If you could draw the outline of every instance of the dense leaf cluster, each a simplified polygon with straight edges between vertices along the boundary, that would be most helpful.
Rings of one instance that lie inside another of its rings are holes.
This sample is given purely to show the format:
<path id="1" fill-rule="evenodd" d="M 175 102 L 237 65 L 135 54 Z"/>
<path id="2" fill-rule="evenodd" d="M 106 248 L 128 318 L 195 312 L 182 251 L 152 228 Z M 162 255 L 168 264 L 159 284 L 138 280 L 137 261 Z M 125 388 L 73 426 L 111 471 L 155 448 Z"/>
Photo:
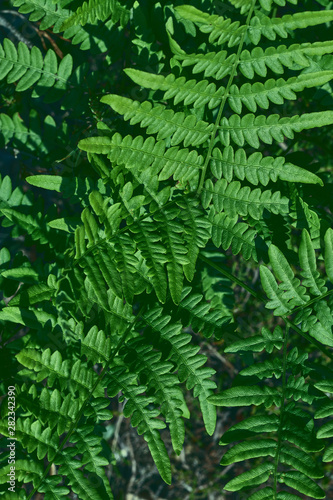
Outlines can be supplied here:
<path id="1" fill-rule="evenodd" d="M 168 428 L 174 453 L 180 454 L 185 440 L 185 420 L 191 416 L 185 396 L 189 390 L 199 403 L 206 432 L 211 436 L 216 428 L 216 407 L 253 407 L 245 419 L 232 425 L 221 437 L 224 467 L 245 460 L 241 473 L 229 479 L 223 488 L 252 500 L 287 500 L 299 498 L 325 498 L 328 473 L 321 464 L 333 460 L 333 372 L 331 367 L 333 340 L 333 247 L 331 166 L 333 111 L 333 41 L 329 39 L 333 13 L 330 1 L 230 0 L 228 4 L 198 0 L 194 3 L 103 0 L 13 0 L 12 4 L 39 35 L 32 44 L 14 28 L 0 45 L 0 90 L 4 103 L 0 117 L 0 139 L 5 148 L 24 159 L 26 181 L 15 187 L 9 175 L 0 177 L 0 214 L 4 237 L 0 255 L 1 301 L 0 305 L 1 347 L 7 362 L 2 392 L 15 385 L 16 498 L 31 500 L 38 491 L 47 499 L 75 498 L 95 500 L 113 498 L 109 470 L 114 457 L 104 445 L 105 423 L 112 419 L 109 402 L 118 396 L 124 415 L 144 438 L 163 481 L 171 484 L 171 464 L 160 430 Z M 207 365 L 207 358 L 193 339 L 194 332 L 207 339 L 223 340 L 224 353 L 241 353 L 241 369 L 232 386 L 216 391 L 221 374 Z M 238 325 L 230 294 L 234 282 L 249 291 L 274 315 L 251 336 Z M 262 292 L 252 289 L 243 277 L 216 262 L 216 255 L 238 262 L 245 260 L 260 271 Z M 10 435 L 10 395 L 2 400 L 0 429 L 4 448 Z M 0 477 L 2 498 L 11 498 L 8 482 L 10 451 L 6 451 Z M 33 250 L 29 257 L 15 250 L 18 237 Z M 223 275 L 230 290 L 218 288 Z"/>

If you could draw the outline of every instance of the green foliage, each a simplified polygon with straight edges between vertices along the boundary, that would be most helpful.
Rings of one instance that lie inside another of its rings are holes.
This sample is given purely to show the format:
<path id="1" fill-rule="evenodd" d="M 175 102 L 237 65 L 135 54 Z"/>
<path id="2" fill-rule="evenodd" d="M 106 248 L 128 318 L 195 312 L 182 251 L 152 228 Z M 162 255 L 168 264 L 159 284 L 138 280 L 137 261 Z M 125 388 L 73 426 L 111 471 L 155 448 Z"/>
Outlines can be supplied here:
<path id="1" fill-rule="evenodd" d="M 40 50 L 36 47 L 32 47 L 30 53 L 28 47 L 20 41 L 17 49 L 9 39 L 5 39 L 2 48 L 0 45 L 0 80 L 6 78 L 8 83 L 17 83 L 16 87 L 16 91 L 25 91 L 38 82 L 36 96 L 39 96 L 38 88 L 49 88 L 54 85 L 56 89 L 64 89 L 71 74 L 73 63 L 72 56 L 68 53 L 58 65 L 56 53 L 50 49 L 46 54 L 44 60 Z"/>
<path id="2" fill-rule="evenodd" d="M 113 499 L 111 467 L 116 461 L 107 443 L 106 428 L 117 408 L 143 438 L 162 479 L 171 485 L 173 452 L 180 456 L 186 439 L 187 421 L 199 407 L 206 435 L 214 435 L 220 405 L 228 409 L 250 407 L 243 420 L 236 421 L 222 434 L 223 466 L 244 462 L 227 474 L 224 489 L 251 500 L 268 499 L 325 498 L 330 471 L 321 464 L 333 461 L 333 380 L 332 369 L 333 325 L 332 134 L 333 41 L 329 40 L 333 11 L 296 0 L 231 0 L 222 17 L 215 2 L 196 2 L 196 6 L 172 2 L 90 1 L 12 0 L 21 15 L 28 14 L 31 26 L 41 37 L 32 47 L 6 37 L 0 45 L 0 75 L 3 104 L 0 120 L 0 140 L 7 156 L 11 152 L 22 161 L 19 177 L 0 176 L 0 219 L 3 231 L 0 265 L 1 300 L 0 307 L 1 346 L 11 363 L 4 365 L 1 434 L 11 440 L 12 397 L 16 395 L 16 497 L 31 500 L 38 491 L 46 498 Z M 212 366 L 204 344 L 214 350 L 223 349 L 233 370 L 239 372 L 232 383 Z M 243 306 L 234 283 L 256 299 L 258 308 L 247 322 L 236 320 Z M 0 475 L 1 495 L 7 499 L 10 450 Z M 249 269 L 260 279 L 262 292 L 246 284 Z"/>

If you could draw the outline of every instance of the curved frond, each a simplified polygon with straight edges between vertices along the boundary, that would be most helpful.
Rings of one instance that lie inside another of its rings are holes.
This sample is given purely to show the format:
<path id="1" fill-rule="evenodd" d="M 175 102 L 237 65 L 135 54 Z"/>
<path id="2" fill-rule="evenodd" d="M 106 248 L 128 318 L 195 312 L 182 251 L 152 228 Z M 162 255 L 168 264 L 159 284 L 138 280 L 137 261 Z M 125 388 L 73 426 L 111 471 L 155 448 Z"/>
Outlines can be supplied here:
<path id="1" fill-rule="evenodd" d="M 146 390 L 146 386 L 138 385 L 134 380 L 134 376 L 128 373 L 122 366 L 112 369 L 107 375 L 107 388 L 109 396 L 114 396 L 121 391 L 127 400 L 124 409 L 124 417 L 131 417 L 131 422 L 134 427 L 138 427 L 138 434 L 143 434 L 148 445 L 155 463 L 164 481 L 170 484 L 171 480 L 171 471 L 170 462 L 165 445 L 160 436 L 159 429 L 165 428 L 165 422 L 157 418 L 161 411 L 157 409 L 148 409 L 150 403 L 154 402 L 154 398 L 146 396 L 142 393 Z"/>
<path id="2" fill-rule="evenodd" d="M 203 300 L 203 295 L 191 293 L 191 287 L 184 287 L 181 300 L 178 306 L 177 316 L 184 326 L 191 326 L 195 332 L 201 332 L 206 338 L 210 338 L 213 334 L 218 339 L 222 337 L 224 329 L 223 326 L 229 323 L 230 319 L 230 315 L 226 315 L 222 310 L 216 308 L 212 308 L 212 304 Z"/>
<path id="3" fill-rule="evenodd" d="M 175 363 L 178 369 L 178 378 L 181 383 L 186 381 L 186 386 L 188 390 L 193 389 L 195 397 L 198 397 L 206 429 L 211 436 L 214 431 L 216 423 L 216 410 L 212 404 L 207 401 L 216 385 L 210 378 L 215 372 L 213 369 L 201 366 L 206 362 L 207 358 L 203 355 L 198 353 L 199 348 L 190 344 L 191 336 L 182 332 L 181 324 L 170 324 L 170 316 L 163 316 L 161 308 L 156 308 L 143 315 L 143 320 L 152 332 L 144 334 L 157 346 L 161 343 L 169 346 L 169 354 L 168 359 Z M 159 338 L 155 338 L 158 334 Z"/>
<path id="4" fill-rule="evenodd" d="M 147 389 L 154 399 L 154 404 L 161 407 L 161 412 L 169 425 L 171 438 L 174 450 L 178 455 L 181 452 L 185 436 L 185 431 L 183 418 L 183 412 L 184 400 L 177 376 L 173 373 L 173 367 L 172 363 L 161 361 L 162 352 L 153 352 L 152 346 L 148 346 L 141 338 L 137 338 L 130 341 L 123 347 L 124 360 L 127 366 L 133 371 L 139 375 L 140 380 L 144 380 L 147 385 Z"/>
<path id="5" fill-rule="evenodd" d="M 37 382 L 48 378 L 49 387 L 53 386 L 55 380 L 59 380 L 62 386 L 67 385 L 68 381 L 75 389 L 79 391 L 81 400 L 91 393 L 97 378 L 97 374 L 89 370 L 78 359 L 71 367 L 67 359 L 63 360 L 60 351 L 55 351 L 51 356 L 51 351 L 48 347 L 42 354 L 37 350 L 28 348 L 21 351 L 17 356 L 18 361 L 24 366 L 38 373 L 37 378 Z M 99 383 L 93 392 L 95 397 L 103 397 L 104 393 L 103 387 Z"/>

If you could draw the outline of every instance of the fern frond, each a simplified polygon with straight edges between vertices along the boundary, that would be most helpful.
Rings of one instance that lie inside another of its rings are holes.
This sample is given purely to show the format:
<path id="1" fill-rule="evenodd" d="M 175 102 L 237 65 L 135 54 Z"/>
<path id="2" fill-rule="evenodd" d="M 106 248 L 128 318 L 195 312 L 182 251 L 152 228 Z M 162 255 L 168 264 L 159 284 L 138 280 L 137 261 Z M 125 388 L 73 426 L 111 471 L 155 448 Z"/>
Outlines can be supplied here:
<path id="1" fill-rule="evenodd" d="M 29 453 L 36 451 L 37 456 L 39 460 L 47 456 L 48 460 L 52 462 L 57 452 L 59 444 L 59 436 L 52 431 L 50 427 L 46 427 L 43 429 L 40 422 L 29 417 L 21 418 L 20 416 L 16 421 L 15 429 L 16 435 L 20 440 Z M 0 426 L 2 434 L 9 437 L 9 433 L 8 426 L 5 426 L 5 422 L 1 422 Z"/>
<path id="2" fill-rule="evenodd" d="M 245 260 L 252 258 L 257 262 L 257 253 L 255 243 L 256 231 L 250 228 L 246 223 L 238 221 L 238 215 L 231 217 L 225 212 L 217 212 L 212 206 L 209 213 L 209 217 L 212 224 L 212 241 L 217 248 L 221 247 L 225 250 L 227 250 L 231 247 L 233 254 L 237 255 L 241 252 Z"/>
<path id="3" fill-rule="evenodd" d="M 177 454 L 180 454 L 183 444 L 185 436 L 185 432 L 184 423 L 182 418 L 184 401 L 183 395 L 179 386 L 179 382 L 176 375 L 171 373 L 173 369 L 172 363 L 160 361 L 162 353 L 152 352 L 152 346 L 148 346 L 140 337 L 129 341 L 123 349 L 124 359 L 131 372 L 137 373 L 142 380 L 147 384 L 147 389 L 154 398 L 154 404 L 161 407 L 161 412 L 169 425 L 173 448 Z"/>
<path id="4" fill-rule="evenodd" d="M 321 297 L 325 297 L 328 288 L 324 286 L 325 281 L 321 278 L 319 273 L 316 268 L 316 264 L 313 243 L 305 228 L 302 233 L 302 239 L 299 251 L 299 257 L 302 268 L 301 276 L 304 278 L 301 284 L 299 279 L 295 275 L 287 260 L 280 250 L 272 244 L 269 248 L 269 255 L 274 274 L 265 266 L 260 266 L 260 271 L 263 287 L 270 300 L 266 305 L 267 308 L 274 309 L 274 315 L 279 315 L 290 314 L 295 307 L 298 306 L 298 313 L 296 317 L 296 321 L 301 324 L 301 330 L 308 333 L 318 341 L 327 346 L 333 346 L 333 337 L 331 328 L 333 324 L 331 315 L 332 307 L 331 301 L 320 300 Z M 329 249 L 330 243 L 330 229 L 327 235 L 325 243 Z M 318 298 L 313 304 L 307 292 Z M 280 281 L 279 285 L 276 280 Z"/>
<path id="5" fill-rule="evenodd" d="M 333 52 L 333 43 L 330 41 L 326 42 L 321 42 L 294 44 L 288 47 L 284 45 L 279 45 L 276 47 L 269 47 L 264 50 L 261 46 L 256 47 L 250 52 L 246 49 L 240 54 L 239 68 L 243 75 L 249 79 L 253 79 L 256 74 L 262 77 L 267 77 L 267 68 L 278 74 L 284 74 L 284 66 L 290 69 L 294 69 L 306 68 L 310 66 L 310 59 L 306 56 L 321 56 L 325 54 L 329 54 Z M 181 60 L 184 67 L 193 66 L 193 74 L 204 72 L 204 77 L 214 77 L 217 81 L 230 74 L 236 59 L 236 55 L 232 54 L 228 57 L 228 52 L 224 50 L 219 52 L 211 52 L 204 54 L 188 54 L 180 48 L 173 40 L 171 46 L 177 60 Z"/>
<path id="6" fill-rule="evenodd" d="M 158 299 L 163 303 L 165 303 L 167 291 L 167 277 L 165 272 L 164 265 L 168 261 L 168 257 L 166 255 L 167 251 L 162 244 L 162 235 L 158 232 L 156 232 L 155 228 L 151 221 L 142 221 L 130 229 L 134 234 L 134 238 L 143 256 L 146 260 L 146 263 L 149 269 L 148 275 L 150 278 L 156 292 Z"/>
<path id="7" fill-rule="evenodd" d="M 250 0 L 229 0 L 229 4 L 230 2 L 235 8 L 240 9 L 240 13 L 242 14 L 247 13 L 250 9 L 252 5 L 252 1 Z"/>
<path id="8" fill-rule="evenodd" d="M 322 470 L 308 454 L 320 449 L 320 444 L 314 435 L 313 420 L 291 401 L 286 403 L 285 398 L 302 399 L 311 404 L 314 398 L 308 394 L 309 386 L 303 377 L 298 377 L 299 372 L 306 370 L 307 354 L 299 354 L 296 347 L 287 353 L 285 340 L 279 327 L 271 335 L 267 329 L 262 330 L 263 337 L 256 336 L 238 341 L 229 347 L 229 352 L 246 351 L 259 351 L 267 347 L 271 354 L 274 348 L 283 349 L 283 357 L 275 356 L 260 363 L 255 363 L 240 372 L 241 376 L 257 377 L 262 380 L 269 379 L 274 375 L 278 378 L 282 378 L 282 387 L 274 388 L 266 384 L 238 386 L 225 390 L 221 394 L 209 397 L 209 401 L 222 406 L 243 406 L 252 404 L 258 406 L 262 404 L 267 408 L 274 404 L 280 408 L 280 414 L 255 415 L 231 427 L 222 438 L 220 444 L 225 444 L 237 440 L 243 440 L 226 452 L 221 463 L 225 465 L 251 458 L 267 457 L 263 463 L 254 467 L 228 482 L 224 488 L 229 491 L 237 491 L 247 487 L 252 488 L 267 482 L 272 474 L 275 488 L 266 487 L 249 497 L 253 499 L 270 498 L 273 491 L 276 498 L 289 498 L 288 493 L 281 491 L 277 494 L 277 483 L 284 484 L 312 498 L 325 498 L 324 491 L 311 479 L 323 477 Z M 289 470 L 278 470 L 279 461 L 286 466 Z M 268 433 L 268 437 L 252 439 L 259 434 Z M 277 433 L 277 440 L 273 437 L 272 432 Z"/>
<path id="9" fill-rule="evenodd" d="M 227 315 L 222 311 L 216 308 L 212 310 L 212 304 L 204 301 L 202 295 L 200 294 L 191 293 L 192 289 L 191 287 L 184 287 L 182 293 L 182 297 L 178 306 L 178 310 L 174 317 L 177 318 L 181 321 L 184 326 L 191 326 L 195 332 L 201 332 L 206 338 L 210 338 L 213 334 L 218 339 L 223 336 L 223 326 L 230 322 L 230 315 Z"/>
<path id="10" fill-rule="evenodd" d="M 184 265 L 184 274 L 188 281 L 192 281 L 194 276 L 196 263 L 200 248 L 204 248 L 210 237 L 211 227 L 210 223 L 199 208 L 199 204 L 198 202 L 187 197 L 185 197 L 176 202 L 181 209 L 180 216 L 184 226 L 184 238 L 188 249 L 187 256 L 189 260 L 189 263 Z"/>
<path id="11" fill-rule="evenodd" d="M 5 39 L 3 43 L 3 48 L 0 44 L 0 81 L 7 77 L 7 83 L 12 83 L 17 82 L 15 89 L 21 92 L 26 90 L 32 86 L 38 83 L 38 89 L 49 88 L 53 86 L 58 90 L 62 90 L 66 88 L 70 76 L 72 72 L 73 61 L 71 55 L 67 54 L 58 65 L 56 53 L 51 49 L 48 50 L 44 59 L 41 52 L 37 47 L 33 47 L 30 52 L 25 43 L 19 42 L 17 50 L 15 46 L 9 39 Z"/>
<path id="12" fill-rule="evenodd" d="M 228 102 L 233 111 L 239 114 L 242 112 L 242 105 L 244 105 L 252 112 L 256 112 L 258 106 L 264 109 L 269 109 L 270 101 L 276 104 L 283 104 L 286 98 L 292 100 L 297 98 L 295 92 L 301 92 L 305 88 L 309 88 L 323 85 L 333 79 L 333 72 L 327 71 L 301 74 L 297 77 L 289 78 L 287 81 L 281 78 L 277 80 L 273 79 L 266 80 L 265 83 L 257 82 L 253 84 L 245 83 L 239 88 L 235 85 L 230 86 L 230 94 Z"/>
<path id="13" fill-rule="evenodd" d="M 184 244 L 183 234 L 183 229 L 180 223 L 175 220 L 179 212 L 177 209 L 171 207 L 170 209 L 160 212 L 155 215 L 155 220 L 160 223 L 160 230 L 166 250 L 167 262 L 166 266 L 167 268 L 170 293 L 175 304 L 178 304 L 180 300 L 183 286 L 183 266 L 189 266 L 190 262 L 188 255 L 188 251 Z M 194 246 L 196 243 L 197 239 L 194 240 Z"/>
<path id="14" fill-rule="evenodd" d="M 298 182 L 318 184 L 322 184 L 321 179 L 316 175 L 300 167 L 287 162 L 283 157 L 277 157 L 275 158 L 268 156 L 263 157 L 262 153 L 256 152 L 248 156 L 243 149 L 238 149 L 234 150 L 230 145 L 223 149 L 223 154 L 219 148 L 214 148 L 212 152 L 212 158 L 210 162 L 210 167 L 213 175 L 218 179 L 225 178 L 229 183 L 236 177 L 241 180 L 246 180 L 255 185 L 261 184 L 265 186 L 271 181 L 275 182 L 279 179 L 291 182 Z"/>
<path id="15" fill-rule="evenodd" d="M 23 14 L 30 14 L 29 20 L 32 22 L 41 21 L 39 25 L 39 30 L 45 30 L 52 27 L 53 32 L 58 33 L 62 24 L 68 15 L 70 11 L 61 7 L 51 0 L 14 0 L 13 5 L 18 8 L 18 11 Z"/>
<path id="16" fill-rule="evenodd" d="M 181 149 L 179 147 L 167 148 L 164 140 L 157 141 L 152 137 L 145 139 L 141 136 L 137 136 L 133 138 L 129 135 L 123 138 L 118 132 L 111 137 L 101 136 L 87 138 L 80 141 L 78 146 L 82 150 L 90 153 L 107 155 L 110 161 L 119 165 L 124 165 L 127 169 L 141 172 L 149 168 L 149 172 L 158 176 L 158 180 L 166 180 L 172 175 L 175 180 L 185 182 L 196 176 L 202 165 L 204 159 L 195 150 Z M 108 174 L 111 175 L 111 169 Z"/>
<path id="17" fill-rule="evenodd" d="M 260 188 L 257 188 L 252 191 L 248 186 L 242 187 L 239 181 L 234 181 L 229 183 L 224 179 L 220 179 L 215 184 L 210 180 L 206 181 L 202 196 L 202 203 L 205 208 L 210 207 L 211 201 L 217 213 L 224 211 L 231 218 L 237 215 L 245 216 L 249 215 L 255 219 L 259 220 L 264 209 L 274 213 L 288 213 L 288 199 L 284 197 L 278 191 L 273 193 L 269 190 L 261 192 Z"/>
<path id="18" fill-rule="evenodd" d="M 217 45 L 221 45 L 228 42 L 228 47 L 233 47 L 239 43 L 246 30 L 246 25 L 240 25 L 240 22 L 238 21 L 232 23 L 230 19 L 225 19 L 221 16 L 215 15 L 210 15 L 199 10 L 193 6 L 187 5 L 176 6 L 175 10 L 180 16 L 193 22 L 199 25 L 199 29 L 204 33 L 209 33 L 209 42 Z"/>
<path id="19" fill-rule="evenodd" d="M 55 381 L 58 379 L 62 387 L 65 387 L 69 381 L 74 389 L 79 391 L 81 401 L 91 393 L 97 378 L 97 373 L 89 371 L 79 359 L 71 367 L 68 359 L 63 360 L 60 351 L 55 351 L 51 356 L 51 351 L 48 347 L 42 354 L 37 350 L 28 348 L 22 350 L 17 356 L 18 361 L 24 366 L 38 373 L 37 377 L 37 381 L 44 380 L 47 376 L 49 387 L 52 387 Z M 104 392 L 102 385 L 99 383 L 93 392 L 94 397 L 104 397 Z"/>
<path id="20" fill-rule="evenodd" d="M 163 100 L 167 100 L 173 97 L 175 105 L 183 101 L 185 105 L 193 104 L 194 108 L 200 107 L 207 104 L 209 109 L 215 109 L 221 102 L 226 89 L 223 86 L 216 90 L 216 85 L 212 82 L 204 80 L 198 82 L 194 79 L 188 80 L 182 76 L 177 78 L 172 73 L 166 76 L 144 72 L 133 68 L 129 68 L 124 71 L 134 82 L 143 87 L 155 90 L 160 90 L 164 91 L 164 95 Z"/>
<path id="21" fill-rule="evenodd" d="M 263 115 L 248 114 L 242 117 L 236 114 L 232 115 L 229 119 L 222 117 L 219 133 L 220 139 L 223 145 L 229 146 L 231 140 L 239 146 L 243 146 L 246 143 L 255 148 L 259 148 L 260 142 L 261 141 L 267 144 L 272 144 L 273 140 L 283 142 L 285 136 L 290 139 L 294 139 L 294 132 L 299 132 L 303 130 L 329 125 L 333 123 L 333 111 L 323 111 L 325 112 L 303 114 L 299 116 L 285 117 L 280 118 L 279 114 L 272 114 L 267 117 Z"/>
<path id="22" fill-rule="evenodd" d="M 81 463 L 85 464 L 85 471 L 95 474 L 99 478 L 103 478 L 104 487 L 111 499 L 113 498 L 109 483 L 102 466 L 105 466 L 109 464 L 108 460 L 105 457 L 101 456 L 102 447 L 100 443 L 100 436 L 96 435 L 90 425 L 85 425 L 77 428 L 70 438 L 71 443 L 75 443 L 76 454 L 82 454 Z M 108 400 L 106 403 L 108 407 Z"/>
<path id="23" fill-rule="evenodd" d="M 157 133 L 157 140 L 165 139 L 167 137 L 171 137 L 171 146 L 184 142 L 185 147 L 190 145 L 195 146 L 199 145 L 209 138 L 212 131 L 213 125 L 197 119 L 194 115 L 186 115 L 182 112 L 175 113 L 172 109 L 167 109 L 161 105 L 152 106 L 150 102 L 146 101 L 141 103 L 127 98 L 116 95 L 107 95 L 102 98 L 100 102 L 110 105 L 118 114 L 123 114 L 125 120 L 130 120 L 130 124 L 140 123 L 140 127 L 147 127 L 147 134 L 153 134 Z"/>
<path id="24" fill-rule="evenodd" d="M 212 435 L 214 431 L 216 423 L 216 411 L 213 405 L 207 401 L 208 396 L 212 394 L 212 390 L 217 386 L 210 378 L 216 371 L 207 367 L 202 367 L 206 360 L 205 356 L 198 353 L 199 348 L 192 346 L 190 343 L 191 336 L 181 332 L 181 325 L 177 324 L 170 324 L 170 316 L 163 316 L 161 308 L 156 308 L 143 315 L 144 321 L 152 331 L 148 338 L 157 346 L 161 343 L 169 345 L 169 354 L 168 358 L 178 366 L 178 378 L 181 383 L 186 381 L 187 390 L 194 389 L 194 394 L 199 400 L 205 426 L 208 433 Z M 156 335 L 160 336 L 160 339 L 154 339 Z"/>
<path id="25" fill-rule="evenodd" d="M 68 448 L 62 451 L 62 460 L 56 459 L 54 463 L 61 462 L 61 471 L 69 480 L 72 490 L 78 495 L 85 500 L 102 500 L 105 498 L 109 498 L 113 499 L 113 496 L 110 497 L 106 491 L 105 484 L 98 476 L 91 475 L 92 482 L 84 475 L 84 472 L 79 468 L 82 467 L 82 461 L 74 458 L 76 452 L 75 448 Z M 98 481 L 98 486 L 92 481 Z"/>
<path id="26" fill-rule="evenodd" d="M 200 283 L 200 288 L 203 292 L 205 300 L 210 304 L 212 312 L 217 310 L 221 315 L 223 317 L 229 317 L 231 322 L 233 323 L 233 311 L 235 302 L 235 298 L 231 280 L 221 276 L 217 269 L 208 265 L 208 263 L 201 259 L 203 252 L 200 256 L 200 266 L 202 266 L 200 274 L 197 276 Z M 220 261 L 224 264 L 226 260 L 225 256 L 219 252 L 214 253 L 213 250 L 214 260 Z M 218 341 L 220 337 L 220 334 L 215 331 L 215 336 Z"/>
<path id="27" fill-rule="evenodd" d="M 38 488 L 38 492 L 45 493 L 45 500 L 61 500 L 70 493 L 69 489 L 66 487 L 58 484 L 62 479 L 60 475 L 51 476 L 46 479 L 44 483 L 40 486 L 40 481 L 43 476 L 43 468 L 42 464 L 30 459 L 18 459 L 15 463 L 16 481 L 28 483 L 32 482 L 34 486 Z M 8 464 L 2 468 L 0 476 L 0 483 L 6 483 L 8 480 L 8 475 L 10 472 L 10 465 Z M 8 498 L 12 497 L 12 492 L 8 492 Z M 27 497 L 20 495 L 18 498 L 23 499 Z M 2 498 L 7 498 L 5 493 Z"/>
<path id="28" fill-rule="evenodd" d="M 300 264 L 303 270 L 301 274 L 303 278 L 303 285 L 308 288 L 311 294 L 319 296 L 327 292 L 327 288 L 328 287 L 324 286 L 325 281 L 321 278 L 319 278 L 320 274 L 317 270 L 316 260 L 315 253 L 309 233 L 305 229 L 302 233 L 302 238 L 299 250 Z"/>
<path id="29" fill-rule="evenodd" d="M 52 326 L 56 324 L 55 316 L 46 312 L 31 308 L 27 308 L 27 309 L 15 306 L 3 308 L 0 312 L 0 319 L 4 321 L 8 321 L 26 326 L 30 328 L 39 328 L 43 327 L 47 322 Z"/>
<path id="30" fill-rule="evenodd" d="M 262 328 L 260 335 L 254 336 L 249 337 L 233 343 L 229 346 L 226 347 L 225 352 L 229 352 L 233 353 L 241 351 L 247 352 L 248 351 L 255 352 L 259 352 L 264 350 L 268 352 L 268 353 L 272 353 L 273 349 L 275 348 L 279 350 L 282 348 L 283 342 L 283 333 L 281 327 L 277 326 L 271 334 L 269 329 L 265 327 Z"/>
<path id="31" fill-rule="evenodd" d="M 170 484 L 171 480 L 171 473 L 170 462 L 167 451 L 158 431 L 166 426 L 164 422 L 156 418 L 161 412 L 157 409 L 151 409 L 147 408 L 150 403 L 154 401 L 154 397 L 142 395 L 146 388 L 145 386 L 138 385 L 133 381 L 134 376 L 126 372 L 125 368 L 120 366 L 115 368 L 108 372 L 107 376 L 107 388 L 109 396 L 115 396 L 121 390 L 127 401 L 124 408 L 124 417 L 131 417 L 131 422 L 134 427 L 138 427 L 138 435 L 143 434 L 148 445 L 155 463 L 162 477 L 166 483 Z"/>
<path id="32" fill-rule="evenodd" d="M 298 12 L 280 17 L 271 18 L 260 13 L 259 13 L 251 19 L 250 26 L 248 32 L 251 42 L 258 46 L 262 36 L 263 36 L 270 40 L 275 40 L 277 36 L 282 38 L 286 38 L 290 35 L 289 30 L 303 29 L 311 26 L 315 26 L 324 23 L 329 22 L 333 20 L 333 11 L 327 10 L 321 11 L 312 11 Z"/>
<path id="33" fill-rule="evenodd" d="M 116 0 L 88 0 L 88 2 L 85 1 L 68 19 L 63 22 L 61 29 L 65 30 L 71 27 L 79 24 L 83 26 L 88 23 L 95 24 L 97 20 L 106 21 L 111 15 L 113 23 L 120 21 L 121 25 L 125 26 L 129 19 L 129 11 Z"/>
<path id="34" fill-rule="evenodd" d="M 9 208 L 17 206 L 32 206 L 33 202 L 30 195 L 28 193 L 24 193 L 23 189 L 21 187 L 17 187 L 13 189 L 11 180 L 9 176 L 1 177 L 0 175 L 0 212 L 2 208 Z"/>

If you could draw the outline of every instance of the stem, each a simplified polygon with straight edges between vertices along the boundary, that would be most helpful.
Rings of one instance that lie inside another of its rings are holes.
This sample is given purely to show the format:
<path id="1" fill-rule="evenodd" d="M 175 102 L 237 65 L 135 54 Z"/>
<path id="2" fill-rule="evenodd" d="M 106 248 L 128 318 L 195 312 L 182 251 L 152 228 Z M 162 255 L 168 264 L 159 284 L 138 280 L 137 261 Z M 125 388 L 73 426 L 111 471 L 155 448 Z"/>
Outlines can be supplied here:
<path id="1" fill-rule="evenodd" d="M 287 356 L 287 346 L 289 334 L 289 326 L 287 326 L 284 340 L 283 349 L 283 362 L 282 385 L 281 408 L 280 415 L 280 419 L 278 431 L 278 444 L 274 464 L 274 500 L 277 500 L 277 471 L 278 467 L 282 441 L 282 428 L 285 405 L 286 381 Z"/>
<path id="2" fill-rule="evenodd" d="M 246 20 L 246 29 L 243 34 L 236 55 L 236 57 L 233 64 L 232 69 L 223 98 L 211 135 L 207 155 L 203 167 L 201 175 L 200 181 L 197 192 L 197 196 L 199 196 L 203 188 L 204 183 L 209 161 L 210 160 L 213 147 L 217 131 L 219 127 L 222 115 L 227 99 L 229 95 L 229 90 L 235 76 L 237 67 L 239 63 L 240 56 L 244 42 L 245 37 L 247 29 L 249 25 L 256 2 L 256 0 L 254 0 Z"/>

